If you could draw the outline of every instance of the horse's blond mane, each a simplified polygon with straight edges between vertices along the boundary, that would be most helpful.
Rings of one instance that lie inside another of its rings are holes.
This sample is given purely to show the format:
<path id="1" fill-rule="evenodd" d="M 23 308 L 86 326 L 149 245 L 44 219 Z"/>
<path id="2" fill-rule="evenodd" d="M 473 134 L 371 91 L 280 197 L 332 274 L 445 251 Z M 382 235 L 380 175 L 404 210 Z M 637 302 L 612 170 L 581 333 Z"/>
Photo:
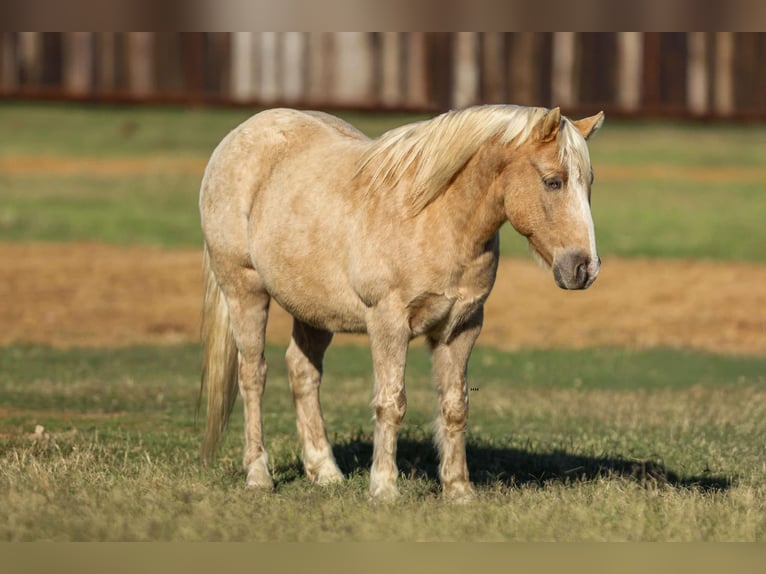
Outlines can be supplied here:
<path id="1" fill-rule="evenodd" d="M 488 139 L 498 136 L 501 143 L 515 142 L 517 146 L 525 142 L 548 110 L 544 108 L 503 105 L 485 105 L 445 113 L 432 119 L 406 125 L 389 131 L 370 143 L 358 166 L 357 175 L 368 168 L 372 172 L 368 192 L 375 193 L 384 187 L 395 185 L 412 169 L 409 200 L 413 213 L 417 214 L 444 191 L 450 181 Z M 571 168 L 578 167 L 584 175 L 590 168 L 587 146 L 575 128 L 565 119 L 559 138 L 559 159 Z"/>

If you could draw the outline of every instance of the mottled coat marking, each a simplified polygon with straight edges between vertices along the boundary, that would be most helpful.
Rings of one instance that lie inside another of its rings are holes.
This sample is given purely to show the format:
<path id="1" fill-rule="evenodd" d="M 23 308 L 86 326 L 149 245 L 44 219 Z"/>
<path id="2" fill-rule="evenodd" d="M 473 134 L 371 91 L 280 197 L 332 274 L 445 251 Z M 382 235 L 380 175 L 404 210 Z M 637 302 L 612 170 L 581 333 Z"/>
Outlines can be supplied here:
<path id="1" fill-rule="evenodd" d="M 591 165 L 585 140 L 601 126 L 603 113 L 574 122 L 562 117 L 559 110 L 510 106 L 482 106 L 446 113 L 431 120 L 399 127 L 372 141 L 346 122 L 324 113 L 277 109 L 258 113 L 228 134 L 212 154 L 201 185 L 200 210 L 205 243 L 204 264 L 205 290 L 202 331 L 204 346 L 203 389 L 207 389 L 207 417 L 204 453 L 209 460 L 215 452 L 238 393 L 243 397 L 245 414 L 244 465 L 250 487 L 273 488 L 263 438 L 261 403 L 267 370 L 264 354 L 266 321 L 271 298 L 294 316 L 293 334 L 286 356 L 305 468 L 309 480 L 322 484 L 343 480 L 328 441 L 319 400 L 323 356 L 335 332 L 368 332 L 373 357 L 375 434 L 369 494 L 376 499 L 396 497 L 396 436 L 406 410 L 404 368 L 410 339 L 423 335 L 431 348 L 439 406 L 435 424 L 442 487 L 447 497 L 462 499 L 472 495 L 466 463 L 464 436 L 468 409 L 467 362 L 482 325 L 484 303 L 494 283 L 498 260 L 498 229 L 506 221 L 528 239 L 531 250 L 553 273 L 556 283 L 564 289 L 587 289 L 600 272 L 590 209 Z"/>

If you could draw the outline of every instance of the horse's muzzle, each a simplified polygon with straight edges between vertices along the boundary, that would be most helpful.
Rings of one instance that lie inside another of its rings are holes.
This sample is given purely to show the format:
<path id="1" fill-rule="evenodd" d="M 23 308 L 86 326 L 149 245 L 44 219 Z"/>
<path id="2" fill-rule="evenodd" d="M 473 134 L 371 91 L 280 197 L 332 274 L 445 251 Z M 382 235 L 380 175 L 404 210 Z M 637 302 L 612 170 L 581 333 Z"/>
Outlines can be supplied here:
<path id="1" fill-rule="evenodd" d="M 573 290 L 586 289 L 593 283 L 599 274 L 601 261 L 599 257 L 592 259 L 587 253 L 580 251 L 568 251 L 562 253 L 554 259 L 553 266 L 553 274 L 557 285 L 562 289 Z"/>

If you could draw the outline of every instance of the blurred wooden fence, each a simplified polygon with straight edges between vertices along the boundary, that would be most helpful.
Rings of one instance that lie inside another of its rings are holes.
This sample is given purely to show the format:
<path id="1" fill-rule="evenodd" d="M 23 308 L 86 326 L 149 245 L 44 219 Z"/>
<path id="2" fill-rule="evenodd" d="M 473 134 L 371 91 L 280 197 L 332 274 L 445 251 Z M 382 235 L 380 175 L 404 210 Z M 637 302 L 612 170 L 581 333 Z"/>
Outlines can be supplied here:
<path id="1" fill-rule="evenodd" d="M 1 32 L 0 37 L 0 97 L 9 98 L 29 97 L 102 101 L 165 101 L 197 104 L 214 103 L 265 106 L 283 105 L 335 108 L 403 109 L 435 111 L 481 103 L 512 103 L 549 106 L 560 105 L 569 113 L 604 109 L 614 114 L 700 116 L 766 118 L 766 33 L 388 33 L 304 33 L 300 32 L 174 33 L 29 33 Z"/>

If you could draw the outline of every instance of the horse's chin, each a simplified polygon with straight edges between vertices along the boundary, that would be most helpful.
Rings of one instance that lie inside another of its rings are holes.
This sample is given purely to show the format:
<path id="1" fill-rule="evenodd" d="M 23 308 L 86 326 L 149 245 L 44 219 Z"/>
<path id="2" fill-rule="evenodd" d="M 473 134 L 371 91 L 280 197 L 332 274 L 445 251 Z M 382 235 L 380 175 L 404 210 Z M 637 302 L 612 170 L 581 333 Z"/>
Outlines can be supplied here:
<path id="1" fill-rule="evenodd" d="M 530 241 L 529 245 L 529 249 L 533 259 L 537 263 L 539 267 L 547 271 L 551 270 L 552 266 L 544 257 L 535 247 Z"/>

